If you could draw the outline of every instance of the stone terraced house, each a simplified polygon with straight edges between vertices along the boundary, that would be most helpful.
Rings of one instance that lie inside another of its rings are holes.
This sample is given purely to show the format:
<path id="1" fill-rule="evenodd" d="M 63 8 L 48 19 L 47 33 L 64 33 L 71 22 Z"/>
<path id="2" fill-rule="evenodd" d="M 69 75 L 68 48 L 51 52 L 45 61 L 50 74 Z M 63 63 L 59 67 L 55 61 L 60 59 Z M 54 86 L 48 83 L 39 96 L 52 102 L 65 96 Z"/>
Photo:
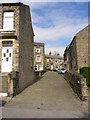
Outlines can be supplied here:
<path id="1" fill-rule="evenodd" d="M 76 34 L 72 41 L 66 48 L 64 54 L 64 59 L 66 66 L 67 64 L 66 68 L 69 70 L 74 70 L 78 72 L 80 72 L 80 68 L 83 67 L 87 67 L 88 65 L 88 59 L 89 55 L 87 54 L 89 54 L 88 49 L 89 48 L 88 45 L 88 32 L 89 34 L 88 30 L 90 26 L 89 24 L 87 27 L 86 27 Z"/>
<path id="2" fill-rule="evenodd" d="M 45 71 L 45 52 L 44 43 L 34 42 L 34 70 L 38 72 Z"/>
<path id="3" fill-rule="evenodd" d="M 33 61 L 34 57 L 33 59 L 34 54 L 33 49 L 34 42 L 33 41 L 34 36 L 31 19 L 30 10 L 29 6 L 22 3 L 3 3 L 1 4 L 0 5 L 0 74 L 0 88 L 1 88 L 0 92 L 0 96 L 8 96 L 9 94 L 13 94 L 14 92 L 18 93 L 22 91 L 22 90 L 33 82 L 34 82 L 34 72 L 33 65 L 34 65 Z"/>
<path id="4" fill-rule="evenodd" d="M 58 54 L 54 55 L 53 56 L 50 52 L 49 55 L 45 55 L 45 66 L 47 70 L 57 70 L 63 67 L 63 58 Z"/>

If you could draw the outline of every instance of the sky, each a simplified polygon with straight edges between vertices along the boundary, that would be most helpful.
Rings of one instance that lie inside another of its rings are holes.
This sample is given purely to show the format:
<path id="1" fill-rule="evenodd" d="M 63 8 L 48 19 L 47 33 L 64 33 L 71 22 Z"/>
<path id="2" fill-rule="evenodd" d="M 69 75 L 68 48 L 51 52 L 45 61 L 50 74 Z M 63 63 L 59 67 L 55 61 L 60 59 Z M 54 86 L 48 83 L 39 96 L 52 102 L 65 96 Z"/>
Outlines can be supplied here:
<path id="1" fill-rule="evenodd" d="M 63 2 L 59 0 L 48 0 L 48 3 L 47 0 L 20 0 L 7 0 L 7 2 L 23 2 L 28 5 L 30 6 L 31 15 L 33 28 L 35 36 L 34 39 L 35 42 L 41 42 L 45 43 L 45 53 L 47 54 L 51 51 L 52 53 L 57 52 L 62 56 L 63 56 L 64 51 L 67 45 L 69 45 L 75 35 L 81 30 L 88 25 L 88 0 L 78 0 L 78 3 L 77 0 L 73 0 L 73 1 L 68 0 L 68 2 L 65 2 L 65 0 Z M 0 0 L 0 2 L 6 2 L 6 0 Z"/>

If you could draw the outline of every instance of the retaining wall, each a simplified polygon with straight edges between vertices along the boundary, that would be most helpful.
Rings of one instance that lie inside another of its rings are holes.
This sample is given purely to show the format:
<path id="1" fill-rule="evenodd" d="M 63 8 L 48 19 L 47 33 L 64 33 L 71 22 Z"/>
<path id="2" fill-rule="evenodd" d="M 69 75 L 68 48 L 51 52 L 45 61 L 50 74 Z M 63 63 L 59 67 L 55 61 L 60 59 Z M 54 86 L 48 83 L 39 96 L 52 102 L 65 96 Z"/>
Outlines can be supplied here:
<path id="1" fill-rule="evenodd" d="M 88 98 L 88 92 L 86 82 L 86 80 L 83 76 L 76 72 L 66 71 L 65 74 L 65 78 L 68 82 L 74 91 L 74 92 L 78 93 L 77 94 L 81 100 L 87 100 Z"/>

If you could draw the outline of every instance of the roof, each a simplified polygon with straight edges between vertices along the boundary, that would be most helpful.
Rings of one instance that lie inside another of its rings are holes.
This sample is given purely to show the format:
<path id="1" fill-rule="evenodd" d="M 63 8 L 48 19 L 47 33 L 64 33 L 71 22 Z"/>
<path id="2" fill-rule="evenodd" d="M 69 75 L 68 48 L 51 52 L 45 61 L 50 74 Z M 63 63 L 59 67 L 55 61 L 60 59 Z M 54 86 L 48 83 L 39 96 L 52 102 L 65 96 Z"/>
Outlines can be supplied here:
<path id="1" fill-rule="evenodd" d="M 78 36 L 78 34 L 79 34 L 86 29 L 90 27 L 90 24 L 88 24 L 88 25 L 76 34 L 71 42 L 66 48 L 64 52 L 64 55 L 66 51 L 69 50 L 70 47 L 73 41 L 75 40 L 76 36 Z"/>
<path id="2" fill-rule="evenodd" d="M 34 42 L 34 46 L 44 46 L 44 43 L 36 42 Z"/>
<path id="3" fill-rule="evenodd" d="M 90 24 L 88 25 L 76 34 L 71 42 L 67 47 L 67 49 L 69 49 L 75 39 L 80 33 L 86 29 L 88 29 L 90 26 Z"/>
<path id="4" fill-rule="evenodd" d="M 20 2 L 19 2 L 15 3 L 0 3 L 0 6 L 19 6 L 24 4 Z"/>
<path id="5" fill-rule="evenodd" d="M 46 58 L 50 58 L 59 59 L 64 59 L 59 55 L 45 55 Z"/>
<path id="6" fill-rule="evenodd" d="M 80 33 L 86 29 L 90 27 L 90 24 L 89 24 L 85 27 L 74 36 L 76 36 Z"/>

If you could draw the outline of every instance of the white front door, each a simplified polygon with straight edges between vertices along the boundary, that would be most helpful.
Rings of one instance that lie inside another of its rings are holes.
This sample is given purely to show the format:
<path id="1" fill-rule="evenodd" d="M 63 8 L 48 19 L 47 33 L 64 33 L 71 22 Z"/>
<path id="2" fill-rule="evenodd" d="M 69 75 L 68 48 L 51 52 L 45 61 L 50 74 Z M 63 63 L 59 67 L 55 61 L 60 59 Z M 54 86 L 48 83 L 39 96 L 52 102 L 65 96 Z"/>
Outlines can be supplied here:
<path id="1" fill-rule="evenodd" d="M 51 65 L 51 70 L 53 70 L 53 65 Z"/>
<path id="2" fill-rule="evenodd" d="M 40 71 L 43 71 L 43 65 L 40 65 Z"/>
<path id="3" fill-rule="evenodd" d="M 13 50 L 12 46 L 8 46 L 6 47 L 2 47 L 2 72 L 11 72 L 12 70 L 12 60 L 13 54 Z"/>

